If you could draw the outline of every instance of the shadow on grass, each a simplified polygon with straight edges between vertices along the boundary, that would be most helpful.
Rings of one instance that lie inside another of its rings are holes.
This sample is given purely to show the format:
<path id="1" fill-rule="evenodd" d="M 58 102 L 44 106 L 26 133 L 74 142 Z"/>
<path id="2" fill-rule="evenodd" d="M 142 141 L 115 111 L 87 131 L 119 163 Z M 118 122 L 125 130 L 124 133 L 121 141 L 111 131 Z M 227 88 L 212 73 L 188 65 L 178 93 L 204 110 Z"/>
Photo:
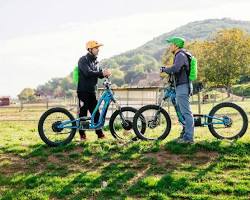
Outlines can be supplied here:
<path id="1" fill-rule="evenodd" d="M 174 198 L 184 198 L 188 199 L 187 194 L 191 194 L 191 190 L 205 194 L 204 199 L 211 187 L 194 189 L 193 183 L 203 181 L 209 172 L 215 175 L 226 169 L 235 169 L 238 167 L 246 167 L 246 163 L 250 161 L 243 158 L 248 155 L 250 151 L 250 144 L 239 141 L 232 142 L 232 143 L 216 140 L 197 143 L 193 145 L 183 145 L 170 142 L 163 144 L 159 142 L 152 143 L 146 142 L 137 142 L 125 144 L 121 144 L 114 141 L 103 141 L 80 143 L 82 144 L 73 143 L 62 147 L 52 148 L 39 144 L 30 146 L 22 156 L 24 168 L 18 168 L 18 161 L 6 163 L 5 168 L 0 170 L 0 187 L 8 188 L 1 193 L 4 199 L 10 199 L 16 195 L 23 197 L 35 195 L 39 191 L 43 191 L 45 198 L 74 199 L 88 198 L 99 199 L 124 199 L 128 196 L 139 198 L 159 199 Z M 12 151 L 13 147 L 0 147 L 2 155 L 17 157 L 20 150 Z M 243 159 L 238 161 L 234 165 L 225 164 L 230 162 L 229 156 L 235 156 Z M 242 195 L 249 195 L 247 189 Z M 0 158 L 0 164 L 5 160 Z M 13 166 L 14 170 L 8 172 Z"/>

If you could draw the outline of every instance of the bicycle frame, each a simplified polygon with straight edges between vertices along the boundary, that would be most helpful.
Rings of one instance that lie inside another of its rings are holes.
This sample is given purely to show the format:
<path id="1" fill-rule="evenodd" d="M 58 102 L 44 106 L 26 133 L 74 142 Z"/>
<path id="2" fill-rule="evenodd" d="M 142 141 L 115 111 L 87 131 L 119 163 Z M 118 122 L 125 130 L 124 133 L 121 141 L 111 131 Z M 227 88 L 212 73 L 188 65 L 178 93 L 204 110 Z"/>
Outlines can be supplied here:
<path id="1" fill-rule="evenodd" d="M 102 94 L 99 100 L 98 101 L 96 106 L 93 112 L 90 117 L 78 117 L 77 119 L 73 120 L 68 120 L 64 121 L 60 124 L 58 128 L 72 128 L 84 130 L 92 130 L 101 129 L 104 125 L 107 112 L 108 109 L 111 102 L 114 102 L 116 105 L 117 109 L 120 109 L 120 105 L 118 104 L 113 92 L 110 87 L 111 84 L 107 78 L 104 82 L 105 89 Z M 94 122 L 95 117 L 100 107 L 103 102 L 104 102 L 102 110 L 101 110 L 99 118 L 97 123 Z M 80 120 L 81 121 L 89 122 L 88 121 L 90 120 L 89 126 L 86 128 L 81 128 Z M 77 125 L 75 126 L 68 126 L 66 125 L 73 122 L 76 122 Z"/>
<path id="2" fill-rule="evenodd" d="M 170 84 L 170 86 L 164 89 L 164 96 L 162 100 L 159 104 L 160 107 L 162 107 L 164 102 L 169 99 L 170 99 L 175 109 L 176 114 L 179 122 L 184 126 L 185 126 L 185 120 L 181 113 L 179 106 L 177 103 L 176 98 L 176 90 L 174 86 Z M 224 117 L 222 118 L 214 117 L 207 115 L 195 114 L 193 115 L 194 119 L 194 125 L 197 126 L 207 126 L 211 124 L 221 124 L 225 125 L 229 123 L 228 120 L 231 120 Z M 218 120 L 218 122 L 214 122 L 208 123 L 208 118 Z M 202 123 L 201 118 L 203 118 L 203 122 Z"/>
<path id="3" fill-rule="evenodd" d="M 168 100 L 169 99 L 170 99 L 175 109 L 178 119 L 178 120 L 183 126 L 185 123 L 184 118 L 181 113 L 180 110 L 179 106 L 176 101 L 176 92 L 174 87 L 173 86 L 169 86 L 169 87 L 165 89 L 164 94 L 163 100 L 162 101 L 160 105 L 162 107 L 164 101 Z"/>

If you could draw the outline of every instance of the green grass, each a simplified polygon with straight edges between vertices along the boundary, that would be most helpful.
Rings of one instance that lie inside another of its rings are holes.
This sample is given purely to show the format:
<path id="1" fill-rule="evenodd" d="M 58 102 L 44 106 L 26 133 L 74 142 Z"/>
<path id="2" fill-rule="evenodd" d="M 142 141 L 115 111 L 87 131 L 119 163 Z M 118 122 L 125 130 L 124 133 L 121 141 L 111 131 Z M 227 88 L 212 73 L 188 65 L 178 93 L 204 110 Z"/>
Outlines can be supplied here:
<path id="1" fill-rule="evenodd" d="M 163 142 L 149 142 L 139 141 L 131 143 L 122 143 L 113 139 L 110 133 L 106 130 L 107 140 L 97 140 L 94 132 L 87 132 L 88 142 L 78 143 L 78 134 L 71 144 L 64 147 L 52 148 L 47 147 L 40 139 L 37 132 L 37 122 L 0 122 L 0 199 L 95 199 L 222 199 L 250 199 L 250 135 L 249 129 L 244 137 L 236 141 L 221 141 L 212 137 L 207 128 L 196 128 L 195 133 L 195 145 L 180 145 L 171 141 L 181 129 L 173 118 L 173 127 L 171 133 Z"/>

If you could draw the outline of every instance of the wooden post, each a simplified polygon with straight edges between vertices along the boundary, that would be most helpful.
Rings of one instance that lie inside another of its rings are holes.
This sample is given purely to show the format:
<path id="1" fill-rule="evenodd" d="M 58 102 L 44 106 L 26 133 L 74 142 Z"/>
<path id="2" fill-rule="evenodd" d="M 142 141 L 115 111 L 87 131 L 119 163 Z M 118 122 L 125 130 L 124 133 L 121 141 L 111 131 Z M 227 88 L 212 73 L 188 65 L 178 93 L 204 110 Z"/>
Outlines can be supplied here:
<path id="1" fill-rule="evenodd" d="M 216 103 L 216 96 L 218 95 L 214 94 L 214 97 Z M 218 90 L 217 89 L 217 91 L 218 91 Z"/>
<path id="2" fill-rule="evenodd" d="M 244 101 L 245 97 L 244 99 L 245 95 L 244 97 L 244 92 L 242 88 L 241 89 L 242 96 L 240 97 L 242 97 L 242 101 Z"/>
<path id="3" fill-rule="evenodd" d="M 128 106 L 129 93 L 129 89 L 126 89 L 126 105 Z"/>
<path id="4" fill-rule="evenodd" d="M 24 102 L 20 101 L 20 113 L 23 109 L 23 103 Z"/>
<path id="5" fill-rule="evenodd" d="M 201 108 L 200 95 L 200 90 L 198 93 L 198 114 L 201 114 Z"/>
<path id="6" fill-rule="evenodd" d="M 127 97 L 126 102 L 127 100 L 127 105 L 128 107 L 129 95 L 129 89 L 127 89 Z M 126 118 L 128 118 L 128 112 L 126 112 Z"/>
<path id="7" fill-rule="evenodd" d="M 141 106 L 143 106 L 143 97 L 144 89 L 142 89 L 141 92 Z"/>

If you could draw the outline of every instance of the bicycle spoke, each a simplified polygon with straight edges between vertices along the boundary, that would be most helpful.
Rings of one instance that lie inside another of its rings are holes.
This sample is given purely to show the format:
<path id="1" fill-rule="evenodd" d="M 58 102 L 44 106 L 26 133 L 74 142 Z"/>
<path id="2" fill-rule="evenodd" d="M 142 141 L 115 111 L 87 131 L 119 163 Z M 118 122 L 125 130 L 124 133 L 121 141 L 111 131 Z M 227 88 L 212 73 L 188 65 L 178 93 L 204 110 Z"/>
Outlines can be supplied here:
<path id="1" fill-rule="evenodd" d="M 225 103 L 225 106 L 221 105 L 222 106 L 215 107 L 213 114 L 212 119 L 210 119 L 210 123 L 209 128 L 210 130 L 214 135 L 215 136 L 219 138 L 225 138 L 229 139 L 236 138 L 241 135 L 241 132 L 244 128 L 243 129 L 245 121 L 244 123 L 243 115 L 241 110 L 237 105 L 230 103 Z"/>
<path id="2" fill-rule="evenodd" d="M 62 122 L 66 120 L 70 120 L 67 115 L 66 115 L 63 113 L 54 113 L 50 115 L 46 118 L 46 119 L 44 123 L 44 132 L 47 138 L 50 140 L 54 142 L 59 142 L 65 140 L 71 132 L 71 129 L 66 128 L 61 130 L 56 130 L 58 131 L 53 130 L 53 124 L 55 124 L 57 122 Z M 68 123 L 67 126 L 72 126 L 72 123 Z"/>

